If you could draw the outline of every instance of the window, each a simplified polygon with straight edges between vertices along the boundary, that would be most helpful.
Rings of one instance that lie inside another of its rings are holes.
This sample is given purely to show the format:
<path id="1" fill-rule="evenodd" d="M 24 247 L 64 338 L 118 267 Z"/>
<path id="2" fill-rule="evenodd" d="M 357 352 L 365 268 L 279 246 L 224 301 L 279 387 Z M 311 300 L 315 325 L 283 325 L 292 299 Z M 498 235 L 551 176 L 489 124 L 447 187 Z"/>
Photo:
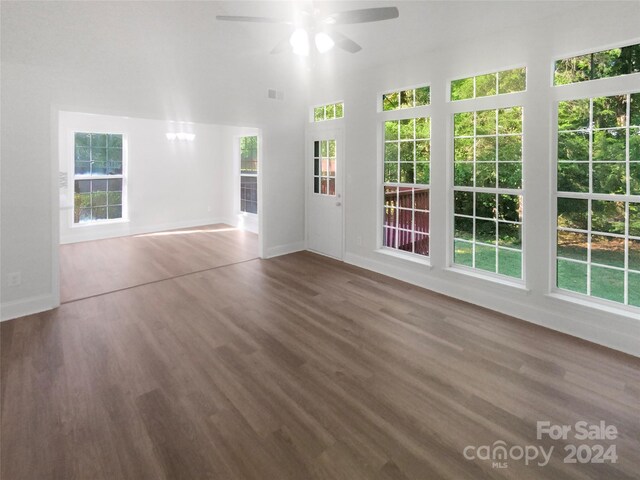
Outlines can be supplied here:
<path id="1" fill-rule="evenodd" d="M 555 61 L 554 85 L 561 85 L 612 77 L 640 72 L 640 44 L 628 46 L 571 57 Z"/>
<path id="2" fill-rule="evenodd" d="M 430 118 L 410 118 L 385 122 L 384 159 L 384 183 L 383 246 L 390 248 L 425 256 L 429 256 L 429 237 L 430 217 L 429 213 L 430 155 Z"/>
<path id="3" fill-rule="evenodd" d="M 82 223 L 99 222 L 123 218 L 123 136 L 119 134 L 91 133 L 76 132 L 74 136 L 74 223 L 78 224 Z"/>
<path id="4" fill-rule="evenodd" d="M 240 211 L 248 213 L 257 214 L 257 186 L 258 164 L 258 136 L 240 137 L 240 155 L 241 159 L 240 166 L 241 173 L 240 178 Z"/>
<path id="5" fill-rule="evenodd" d="M 323 140 L 314 142 L 314 172 L 313 176 L 314 186 L 314 193 L 324 195 L 335 195 L 336 181 L 336 140 Z"/>
<path id="6" fill-rule="evenodd" d="M 316 122 L 322 121 L 342 118 L 344 114 L 344 107 L 343 102 L 336 103 L 320 106 L 314 107 L 314 116 L 313 121 Z"/>
<path id="7" fill-rule="evenodd" d="M 430 104 L 430 87 L 426 86 L 417 88 L 391 92 L 382 95 L 382 107 L 383 111 L 394 110 L 406 108 L 411 108 Z"/>
<path id="8" fill-rule="evenodd" d="M 557 176 L 557 239 L 556 284 L 558 288 L 633 306 L 640 306 L 640 93 L 563 101 L 558 103 Z"/>
<path id="9" fill-rule="evenodd" d="M 523 208 L 522 185 L 522 107 L 506 108 L 458 113 L 454 115 L 454 247 L 453 262 L 459 265 L 520 279 L 522 275 L 522 226 Z"/>
<path id="10" fill-rule="evenodd" d="M 451 82 L 451 100 L 454 101 L 519 92 L 526 90 L 526 67 L 503 71 L 496 72 L 455 80 Z"/>

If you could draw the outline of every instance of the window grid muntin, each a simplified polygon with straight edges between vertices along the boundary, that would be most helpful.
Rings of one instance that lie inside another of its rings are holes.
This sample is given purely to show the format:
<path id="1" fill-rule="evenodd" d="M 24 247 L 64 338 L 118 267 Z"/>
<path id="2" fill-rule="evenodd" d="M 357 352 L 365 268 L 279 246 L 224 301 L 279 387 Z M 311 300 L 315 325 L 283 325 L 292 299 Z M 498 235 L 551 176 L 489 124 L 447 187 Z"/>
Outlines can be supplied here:
<path id="1" fill-rule="evenodd" d="M 431 128 L 430 117 L 411 117 L 394 120 L 390 120 L 383 123 L 384 130 L 383 151 L 383 198 L 382 247 L 422 256 L 429 256 L 430 248 L 430 192 L 431 138 L 430 134 Z M 413 182 L 401 182 L 401 165 L 409 163 L 413 166 Z M 402 156 L 401 145 L 411 143 L 412 162 L 401 161 Z M 411 224 L 410 228 L 403 228 L 399 227 L 400 217 L 403 212 L 410 212 Z M 387 164 L 396 164 L 396 181 L 390 181 L 386 178 Z M 387 145 L 397 145 L 396 152 L 396 157 L 394 161 L 387 161 Z M 423 178 L 429 180 L 425 183 L 418 183 L 418 163 L 424 166 L 426 174 Z M 397 135 L 393 138 L 388 138 L 387 124 L 396 124 Z M 410 207 L 402 206 L 401 197 L 401 192 L 410 193 Z M 403 137 L 402 124 L 412 123 L 411 135 Z M 418 143 L 424 146 L 425 161 L 418 161 Z M 395 202 L 388 202 L 388 189 L 395 189 Z M 416 212 L 427 222 L 421 228 L 416 220 Z M 411 245 L 410 251 L 400 246 L 401 236 L 405 236 L 401 239 L 406 242 L 401 246 Z M 389 216 L 393 217 L 394 222 L 391 227 L 386 221 Z M 426 204 L 426 208 L 419 208 L 418 202 Z M 424 133 L 417 134 L 419 128 L 423 129 Z"/>
<path id="2" fill-rule="evenodd" d="M 453 196 L 454 200 L 453 219 L 453 256 L 452 260 L 454 264 L 492 274 L 519 279 L 523 278 L 524 265 L 523 252 L 523 203 L 522 174 L 523 152 L 522 146 L 523 132 L 522 124 L 523 118 L 523 109 L 520 105 L 493 109 L 465 111 L 454 114 L 454 159 Z M 520 188 L 512 188 L 500 187 L 500 163 L 520 165 L 519 180 Z M 499 215 L 500 195 L 505 195 L 518 198 L 518 221 L 500 219 Z M 519 160 L 500 160 L 500 144 L 499 139 L 507 137 L 520 138 L 519 155 Z M 511 275 L 500 272 L 500 251 L 518 252 L 520 257 L 518 270 L 519 276 Z M 501 245 L 500 223 L 519 225 L 519 248 Z M 492 187 L 477 186 L 477 164 L 495 164 L 495 179 Z M 495 204 L 494 215 L 490 218 L 477 215 L 477 202 L 478 194 L 495 195 Z M 478 160 L 477 152 L 478 138 L 495 138 L 493 160 Z M 495 227 L 495 243 L 493 244 L 478 240 L 477 220 L 493 222 Z M 456 139 L 473 139 L 473 159 L 461 161 L 456 159 Z M 495 250 L 495 256 L 494 269 L 478 268 L 477 263 L 477 256 L 478 246 Z M 500 120 L 500 112 L 504 112 L 506 120 L 510 111 L 519 112 L 518 119 L 519 128 L 517 132 L 501 133 Z M 472 194 L 472 215 L 456 213 L 456 192 L 467 192 Z M 472 165 L 472 173 L 473 185 L 456 185 L 456 168 L 458 164 Z M 494 119 L 494 133 L 486 134 L 478 134 L 478 122 L 479 114 L 485 114 L 493 111 Z M 456 135 L 457 130 L 456 119 L 469 114 L 473 115 L 473 135 Z M 456 218 L 466 218 L 472 220 L 471 240 L 456 236 Z M 459 244 L 471 246 L 471 265 L 455 261 Z"/>
<path id="3" fill-rule="evenodd" d="M 100 223 L 123 219 L 125 202 L 124 175 L 124 134 L 97 132 L 74 132 L 73 154 L 74 164 L 74 191 L 73 224 L 77 225 L 81 224 Z M 90 185 L 89 206 L 81 201 L 86 197 L 86 192 L 79 192 L 79 185 L 88 183 Z M 106 197 L 106 204 L 94 205 L 94 193 L 104 193 Z M 100 182 L 105 180 L 107 190 L 93 191 L 94 182 Z M 109 193 L 120 193 L 120 203 L 109 203 Z M 104 149 L 104 157 L 100 161 L 94 160 L 94 153 L 100 152 Z M 80 149 L 87 149 L 88 159 L 78 158 Z M 120 183 L 120 190 L 110 190 L 110 185 L 115 181 Z M 85 162 L 89 168 L 86 172 L 78 171 L 79 162 L 81 167 Z M 94 169 L 95 163 L 104 164 L 104 172 Z M 115 173 L 107 173 L 109 164 L 116 164 Z M 106 212 L 104 216 L 98 215 L 97 211 L 102 209 Z M 115 157 L 119 160 L 112 160 L 111 152 L 116 152 Z M 83 213 L 89 215 L 83 219 Z M 111 214 L 112 210 L 117 213 Z"/>
<path id="4" fill-rule="evenodd" d="M 561 191 L 558 187 L 559 177 L 556 182 L 556 194 L 555 287 L 561 290 L 627 306 L 640 307 L 640 301 L 636 304 L 630 303 L 630 275 L 638 275 L 640 281 L 640 269 L 629 268 L 631 259 L 630 244 L 634 241 L 640 242 L 640 234 L 634 236 L 630 232 L 631 221 L 630 206 L 636 204 L 640 216 L 640 195 L 632 194 L 631 164 L 640 165 L 640 155 L 637 159 L 631 160 L 631 132 L 637 130 L 640 135 L 640 114 L 636 123 L 632 123 L 632 106 L 634 101 L 640 102 L 640 92 L 629 92 L 625 94 L 571 99 L 559 102 L 556 126 L 558 135 L 557 150 L 557 171 L 561 164 L 581 163 L 589 166 L 589 192 Z M 626 192 L 622 194 L 600 193 L 594 192 L 593 165 L 603 163 L 621 164 L 621 161 L 611 161 L 593 160 L 595 132 L 611 130 L 625 130 L 625 152 Z M 619 97 L 626 97 L 625 127 L 595 127 L 594 112 L 594 100 Z M 594 202 L 615 202 L 624 204 L 624 233 L 606 232 L 593 227 Z M 623 298 L 622 302 L 603 296 L 593 294 L 593 268 L 623 272 Z M 593 261 L 593 236 L 608 238 L 616 238 L 624 240 L 623 259 L 623 267 Z M 589 99 L 589 112 L 588 127 L 580 129 L 559 130 L 560 112 L 560 103 L 579 102 Z M 560 134 L 573 132 L 588 133 L 588 160 L 579 161 L 569 160 L 560 160 Z M 560 226 L 559 219 L 561 214 L 559 206 L 560 201 L 570 199 L 587 201 L 587 229 Z M 560 287 L 559 282 L 559 270 L 560 261 L 584 265 L 586 269 L 586 292 Z M 561 232 L 566 232 L 586 235 L 586 261 L 559 255 L 560 241 L 559 237 Z"/>
<path id="5" fill-rule="evenodd" d="M 337 149 L 336 139 L 329 139 L 327 140 L 318 140 L 314 141 L 313 168 L 313 178 L 314 194 L 329 196 L 336 196 Z M 322 170 L 326 161 L 327 170 Z"/>

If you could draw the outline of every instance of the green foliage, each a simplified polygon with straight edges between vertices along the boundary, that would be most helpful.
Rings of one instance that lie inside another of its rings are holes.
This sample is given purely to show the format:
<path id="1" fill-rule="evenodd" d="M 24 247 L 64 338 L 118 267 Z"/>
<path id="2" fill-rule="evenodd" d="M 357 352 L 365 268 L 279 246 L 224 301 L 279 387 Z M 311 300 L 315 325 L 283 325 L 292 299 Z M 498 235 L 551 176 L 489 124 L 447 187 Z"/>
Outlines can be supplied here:
<path id="1" fill-rule="evenodd" d="M 468 99 L 474 98 L 474 77 L 471 77 L 462 79 L 451 81 L 451 99 L 452 101 Z"/>
<path id="2" fill-rule="evenodd" d="M 509 108 L 498 110 L 498 132 L 501 134 L 517 134 L 522 133 L 522 107 L 513 107 Z"/>
<path id="3" fill-rule="evenodd" d="M 476 135 L 495 135 L 497 130 L 497 110 L 487 110 L 483 111 L 476 111 Z"/>
<path id="4" fill-rule="evenodd" d="M 388 93 L 383 95 L 383 101 L 382 103 L 384 111 L 394 110 L 399 108 L 399 92 Z"/>
<path id="5" fill-rule="evenodd" d="M 410 89 L 383 94 L 382 101 L 382 105 L 383 111 L 417 107 L 418 106 L 429 105 L 430 101 L 430 86 L 425 86 L 414 89 Z"/>
<path id="6" fill-rule="evenodd" d="M 394 140 L 399 140 L 399 121 L 385 121 L 385 140 L 389 141 Z"/>
<path id="7" fill-rule="evenodd" d="M 475 97 L 482 97 L 496 95 L 497 93 L 496 80 L 497 82 L 497 73 L 491 73 L 489 74 L 481 75 L 475 77 L 476 87 Z"/>
<path id="8" fill-rule="evenodd" d="M 258 160 L 257 156 L 258 152 L 258 136 L 247 136 L 239 138 L 240 140 L 241 173 L 257 173 L 258 169 Z M 323 148 L 326 144 L 326 142 L 322 142 Z"/>
<path id="9" fill-rule="evenodd" d="M 454 114 L 454 136 L 474 136 L 474 112 L 463 112 Z"/>
<path id="10" fill-rule="evenodd" d="M 640 44 L 607 50 L 560 60 L 556 61 L 554 80 L 555 85 L 561 85 L 602 78 L 607 78 L 639 72 L 640 72 Z"/>
<path id="11" fill-rule="evenodd" d="M 430 87 L 426 86 L 415 89 L 415 102 L 416 106 L 429 105 L 430 103 Z"/>
<path id="12" fill-rule="evenodd" d="M 596 200 L 591 200 L 592 210 L 591 230 L 596 232 L 625 234 L 625 203 L 623 202 Z"/>
<path id="13" fill-rule="evenodd" d="M 584 99 L 559 102 L 558 109 L 558 131 L 585 130 L 589 128 L 590 122 L 590 103 L 588 98 Z"/>
<path id="14" fill-rule="evenodd" d="M 415 118 L 415 139 L 430 139 L 430 118 Z"/>
<path id="15" fill-rule="evenodd" d="M 498 72 L 498 94 L 504 94 L 523 91 L 526 89 L 526 67 L 506 71 Z"/>
<path id="16" fill-rule="evenodd" d="M 586 230 L 588 229 L 588 199 L 581 199 L 558 197 L 557 202 L 558 226 L 561 227 Z"/>

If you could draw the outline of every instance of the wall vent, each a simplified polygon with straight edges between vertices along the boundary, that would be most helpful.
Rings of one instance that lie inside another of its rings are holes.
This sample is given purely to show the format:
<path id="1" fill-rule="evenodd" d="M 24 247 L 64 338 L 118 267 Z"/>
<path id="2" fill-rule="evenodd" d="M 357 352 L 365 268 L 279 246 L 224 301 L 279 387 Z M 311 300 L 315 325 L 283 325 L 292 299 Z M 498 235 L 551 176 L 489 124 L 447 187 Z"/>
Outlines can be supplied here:
<path id="1" fill-rule="evenodd" d="M 268 95 L 267 95 L 269 99 L 278 100 L 283 100 L 284 98 L 284 93 L 283 91 L 279 91 L 275 89 L 268 89 Z"/>

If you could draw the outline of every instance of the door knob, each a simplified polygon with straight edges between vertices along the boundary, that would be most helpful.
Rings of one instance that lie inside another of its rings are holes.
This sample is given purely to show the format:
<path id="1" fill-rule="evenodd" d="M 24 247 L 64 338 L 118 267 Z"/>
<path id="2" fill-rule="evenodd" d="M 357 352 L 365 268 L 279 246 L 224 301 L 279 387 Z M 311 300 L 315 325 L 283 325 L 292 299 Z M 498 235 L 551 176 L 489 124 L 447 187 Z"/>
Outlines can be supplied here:
<path id="1" fill-rule="evenodd" d="M 341 206 L 341 202 L 336 202 L 336 206 Z"/>

